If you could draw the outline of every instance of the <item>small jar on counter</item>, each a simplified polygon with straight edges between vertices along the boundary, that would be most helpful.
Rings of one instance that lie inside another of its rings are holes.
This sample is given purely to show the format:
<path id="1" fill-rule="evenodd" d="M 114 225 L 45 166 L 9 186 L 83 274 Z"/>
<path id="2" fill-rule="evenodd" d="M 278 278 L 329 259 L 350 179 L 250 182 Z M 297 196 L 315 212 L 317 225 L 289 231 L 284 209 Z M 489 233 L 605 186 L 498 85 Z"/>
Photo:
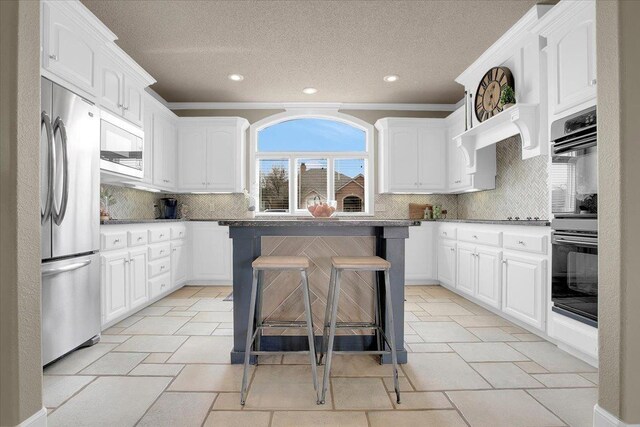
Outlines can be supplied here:
<path id="1" fill-rule="evenodd" d="M 442 209 L 441 205 L 434 205 L 433 208 L 433 219 L 441 219 L 442 217 Z"/>
<path id="2" fill-rule="evenodd" d="M 433 220 L 433 209 L 431 206 L 427 206 L 427 208 L 425 208 L 424 213 L 423 219 L 426 220 Z"/>

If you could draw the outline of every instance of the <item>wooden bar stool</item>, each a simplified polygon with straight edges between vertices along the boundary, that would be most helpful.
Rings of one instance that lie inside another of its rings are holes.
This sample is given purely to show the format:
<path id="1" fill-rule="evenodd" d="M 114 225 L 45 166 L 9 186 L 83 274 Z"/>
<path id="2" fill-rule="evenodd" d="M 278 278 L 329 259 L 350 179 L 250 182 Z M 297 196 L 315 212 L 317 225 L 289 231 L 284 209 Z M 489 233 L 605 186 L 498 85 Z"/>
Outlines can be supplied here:
<path id="1" fill-rule="evenodd" d="M 326 359 L 324 370 L 323 384 L 319 403 L 324 404 L 329 381 L 336 328 L 359 329 L 375 329 L 379 349 L 372 351 L 341 351 L 337 353 L 374 354 L 391 354 L 395 391 L 398 404 L 400 401 L 400 396 L 394 326 L 390 285 L 389 270 L 391 265 L 388 261 L 376 256 L 366 257 L 333 257 L 331 274 L 324 321 L 323 340 L 319 360 L 320 364 L 325 353 Z M 376 272 L 374 305 L 375 319 L 374 323 L 362 322 L 337 322 L 337 311 L 339 303 L 340 285 L 340 276 L 343 271 L 371 271 Z M 384 321 L 381 308 L 379 291 L 378 272 L 384 272 L 385 295 L 384 296 L 389 326 L 388 335 L 384 332 Z M 391 349 L 385 350 L 385 343 Z"/>
<path id="2" fill-rule="evenodd" d="M 245 405 L 250 360 L 251 356 L 291 353 L 292 352 L 260 351 L 260 341 L 261 331 L 266 328 L 278 328 L 282 329 L 297 328 L 306 328 L 308 337 L 310 358 L 314 389 L 318 396 L 317 363 L 314 342 L 314 335 L 309 287 L 307 273 L 309 262 L 308 258 L 300 256 L 260 256 L 252 262 L 253 272 L 253 278 L 251 292 L 248 324 L 246 340 L 244 366 L 241 394 L 241 405 Z M 269 270 L 287 271 L 299 270 L 301 275 L 301 284 L 305 309 L 306 321 L 263 321 L 261 314 L 262 302 L 262 290 L 263 272 Z M 256 345 L 253 351 L 254 340 Z"/>

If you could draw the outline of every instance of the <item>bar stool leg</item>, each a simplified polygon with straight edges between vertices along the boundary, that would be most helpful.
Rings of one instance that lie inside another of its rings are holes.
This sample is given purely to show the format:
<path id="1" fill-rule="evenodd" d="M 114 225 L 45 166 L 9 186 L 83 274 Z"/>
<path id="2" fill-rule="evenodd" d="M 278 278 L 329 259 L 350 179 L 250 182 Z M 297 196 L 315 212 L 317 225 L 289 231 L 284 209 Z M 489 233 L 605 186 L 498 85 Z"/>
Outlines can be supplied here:
<path id="1" fill-rule="evenodd" d="M 320 399 L 318 394 L 319 388 L 318 389 L 317 367 L 317 355 L 315 350 L 313 322 L 311 304 L 307 274 L 306 270 L 301 270 L 303 296 L 305 307 L 306 320 L 309 346 L 309 354 L 311 365 L 314 390 L 316 394 L 317 403 Z"/>
<path id="2" fill-rule="evenodd" d="M 394 378 L 394 385 L 397 401 L 397 403 L 400 403 L 400 393 L 398 373 L 397 353 L 395 339 L 395 329 L 393 317 L 393 309 L 391 301 L 390 276 L 389 270 L 385 270 L 384 277 L 385 275 L 385 294 L 386 310 L 389 322 L 389 344 L 391 348 L 391 352 Z"/>
<path id="3" fill-rule="evenodd" d="M 262 315 L 262 304 L 263 294 L 264 278 L 265 272 L 261 270 L 258 270 L 257 275 L 257 279 L 255 315 L 255 321 L 257 332 L 254 346 L 256 351 L 261 351 L 261 341 L 262 331 L 261 327 L 263 322 Z M 256 357 L 256 367 L 259 361 L 259 357 Z"/>
<path id="4" fill-rule="evenodd" d="M 379 326 L 375 330 L 375 336 L 377 345 L 377 349 L 381 351 L 384 350 L 384 342 L 381 331 L 379 328 L 382 327 L 382 316 L 380 300 L 380 278 L 381 272 L 375 270 L 374 275 L 374 317 L 375 325 Z M 382 364 L 382 358 L 380 358 L 380 364 Z"/>
<path id="5" fill-rule="evenodd" d="M 336 273 L 334 268 L 332 266 L 331 272 L 327 299 L 324 319 L 323 326 L 323 337 L 321 345 L 320 356 L 319 354 L 318 364 L 322 364 L 323 357 L 326 353 L 330 318 L 331 309 L 334 296 L 335 275 Z"/>
<path id="6" fill-rule="evenodd" d="M 334 297 L 332 298 L 329 336 L 327 348 L 326 361 L 324 369 L 323 386 L 320 400 L 320 404 L 324 404 L 329 382 L 334 341 L 336 329 L 337 311 L 339 302 L 340 282 L 341 271 L 337 269 L 335 273 L 334 290 Z"/>
<path id="7" fill-rule="evenodd" d="M 248 321 L 245 350 L 245 354 L 242 385 L 241 390 L 241 405 L 245 405 L 248 375 L 253 337 L 253 329 L 255 317 L 258 277 L 258 270 L 253 270 L 253 279 L 252 283 Z"/>

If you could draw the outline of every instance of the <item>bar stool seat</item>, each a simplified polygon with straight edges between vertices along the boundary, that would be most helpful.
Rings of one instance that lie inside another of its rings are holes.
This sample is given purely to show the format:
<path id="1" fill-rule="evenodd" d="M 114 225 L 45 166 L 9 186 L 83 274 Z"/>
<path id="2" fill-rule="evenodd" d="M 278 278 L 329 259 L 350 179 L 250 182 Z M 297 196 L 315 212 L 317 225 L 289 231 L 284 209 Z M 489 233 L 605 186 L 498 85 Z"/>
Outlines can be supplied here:
<path id="1" fill-rule="evenodd" d="M 309 351 L 314 389 L 318 400 L 317 362 L 314 339 L 313 321 L 307 271 L 310 264 L 308 258 L 301 256 L 260 256 L 252 262 L 253 274 L 246 341 L 243 377 L 241 391 L 241 405 L 245 405 L 250 360 L 251 356 L 290 353 L 281 351 L 260 351 L 260 340 L 263 328 L 278 328 L 282 329 L 299 328 L 306 329 L 309 345 Z M 261 316 L 262 306 L 262 279 L 265 271 L 300 271 L 301 277 L 301 284 L 305 309 L 305 320 L 301 321 L 294 320 L 288 321 L 264 321 Z M 255 351 L 253 348 L 255 342 Z"/>
<path id="2" fill-rule="evenodd" d="M 377 256 L 368 256 L 364 257 L 331 257 L 332 267 L 323 328 L 323 339 L 319 359 L 320 364 L 326 353 L 323 382 L 318 404 L 324 404 L 326 393 L 328 388 L 335 335 L 336 330 L 341 328 L 356 329 L 374 329 L 378 349 L 371 351 L 340 351 L 339 353 L 375 354 L 380 355 L 390 354 L 392 359 L 393 377 L 397 403 L 400 403 L 400 395 L 393 315 L 392 306 L 392 298 L 390 288 L 390 273 L 391 263 Z M 379 283 L 379 274 L 375 274 L 374 322 L 337 322 L 337 311 L 339 303 L 340 289 L 340 279 L 342 271 L 364 271 L 383 272 L 385 289 L 384 298 L 388 322 L 388 327 L 385 331 Z M 386 350 L 385 344 L 390 349 Z"/>

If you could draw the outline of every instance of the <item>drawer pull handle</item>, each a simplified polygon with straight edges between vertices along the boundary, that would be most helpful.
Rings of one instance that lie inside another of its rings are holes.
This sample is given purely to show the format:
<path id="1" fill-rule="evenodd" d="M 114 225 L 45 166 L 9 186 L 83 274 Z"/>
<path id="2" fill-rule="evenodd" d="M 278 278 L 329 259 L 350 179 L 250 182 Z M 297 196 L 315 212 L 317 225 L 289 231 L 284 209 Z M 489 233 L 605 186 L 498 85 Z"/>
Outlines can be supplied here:
<path id="1" fill-rule="evenodd" d="M 507 264 L 507 260 L 505 259 L 501 261 L 503 262 L 502 263 L 505 265 Z"/>
<path id="2" fill-rule="evenodd" d="M 450 248 L 450 251 L 454 252 L 456 250 L 454 248 Z"/>
<path id="3" fill-rule="evenodd" d="M 120 239 L 114 239 L 113 243 L 116 244 L 120 242 Z"/>
<path id="4" fill-rule="evenodd" d="M 51 59 L 55 61 L 59 60 L 58 59 L 58 56 L 54 54 L 50 54 L 49 57 Z"/>
<path id="5" fill-rule="evenodd" d="M 447 235 L 448 235 L 446 231 L 445 233 L 443 230 L 442 234 L 446 236 Z"/>
<path id="6" fill-rule="evenodd" d="M 476 235 L 471 236 L 475 239 L 478 239 L 478 236 Z"/>
<path id="7" fill-rule="evenodd" d="M 176 249 L 171 250 L 174 252 L 176 252 Z"/>
<path id="8" fill-rule="evenodd" d="M 160 234 L 159 236 L 160 238 L 164 237 L 164 234 Z"/>
<path id="9" fill-rule="evenodd" d="M 165 266 L 163 265 L 159 268 L 162 270 L 166 269 L 165 268 Z"/>
<path id="10" fill-rule="evenodd" d="M 164 252 L 164 250 L 160 250 L 160 254 L 163 254 Z"/>
<path id="11" fill-rule="evenodd" d="M 525 242 L 521 240 L 519 242 L 518 240 L 518 244 L 525 246 Z"/>
<path id="12" fill-rule="evenodd" d="M 163 284 L 161 284 L 161 288 L 164 288 L 166 286 L 163 282 Z"/>
<path id="13" fill-rule="evenodd" d="M 138 237 L 137 240 L 138 241 L 142 241 L 142 237 Z"/>

